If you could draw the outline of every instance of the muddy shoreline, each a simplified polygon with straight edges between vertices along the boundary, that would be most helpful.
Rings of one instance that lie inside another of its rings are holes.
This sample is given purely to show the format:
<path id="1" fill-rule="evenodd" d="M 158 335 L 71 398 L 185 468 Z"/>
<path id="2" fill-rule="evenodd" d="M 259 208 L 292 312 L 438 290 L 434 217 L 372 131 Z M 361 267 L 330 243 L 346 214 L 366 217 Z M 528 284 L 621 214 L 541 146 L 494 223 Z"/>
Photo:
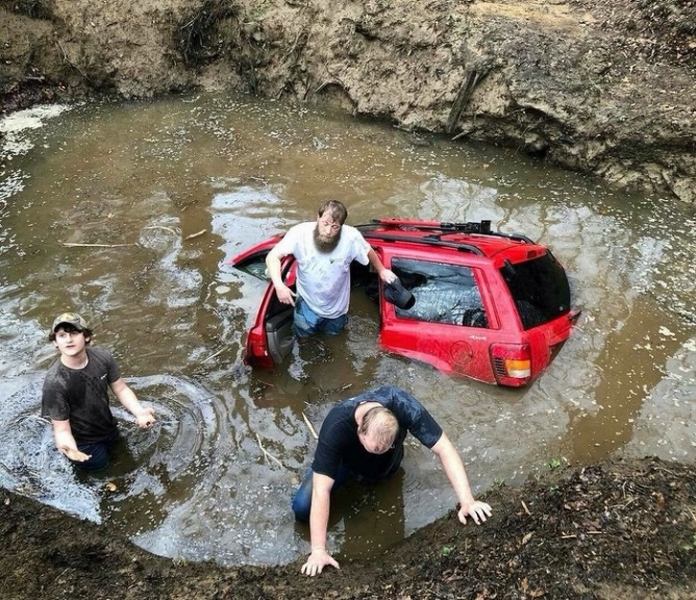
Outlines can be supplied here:
<path id="1" fill-rule="evenodd" d="M 498 599 L 568 598 L 579 599 L 691 599 L 696 581 L 696 506 L 696 471 L 693 467 L 651 459 L 609 462 L 585 468 L 555 472 L 517 488 L 499 487 L 482 496 L 496 511 L 484 526 L 460 526 L 454 512 L 425 527 L 385 554 L 368 562 L 341 560 L 341 571 L 330 570 L 313 579 L 299 574 L 300 563 L 265 567 L 222 567 L 213 563 L 189 563 L 150 555 L 106 527 L 78 520 L 31 500 L 8 492 L 0 492 L 0 596 L 7 600 L 79 598 L 100 598 L 188 600 L 192 598 L 250 600 L 347 599 L 377 600 Z"/>
<path id="2" fill-rule="evenodd" d="M 250 0 L 148 0 L 135 4 L 123 1 L 97 4 L 83 0 L 1 0 L 0 15 L 0 97 L 4 113 L 42 102 L 86 97 L 149 98 L 191 90 L 229 90 L 304 103 L 329 103 L 355 115 L 368 115 L 407 129 L 440 133 L 460 141 L 472 140 L 507 146 L 563 167 L 600 176 L 619 188 L 654 190 L 693 204 L 696 197 L 696 7 L 692 1 L 535 0 L 528 2 L 510 0 L 457 2 L 450 0 L 416 3 L 401 0 L 373 0 L 336 5 L 323 0 L 271 0 L 261 3 Z"/>

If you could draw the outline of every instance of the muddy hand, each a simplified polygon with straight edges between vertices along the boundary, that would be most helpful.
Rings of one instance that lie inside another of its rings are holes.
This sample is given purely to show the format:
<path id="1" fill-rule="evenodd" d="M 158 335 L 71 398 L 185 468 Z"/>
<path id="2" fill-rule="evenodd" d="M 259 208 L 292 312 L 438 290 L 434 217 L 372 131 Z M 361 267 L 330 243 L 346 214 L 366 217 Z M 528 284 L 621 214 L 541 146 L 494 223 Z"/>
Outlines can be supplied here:
<path id="1" fill-rule="evenodd" d="M 294 297 L 297 295 L 288 287 L 284 285 L 282 286 L 276 286 L 276 293 L 278 298 L 281 303 L 288 304 L 295 306 L 295 302 Z"/>
<path id="2" fill-rule="evenodd" d="M 62 448 L 61 450 L 71 461 L 78 462 L 84 462 L 90 459 L 91 455 L 86 454 L 82 452 L 75 448 Z"/>
<path id="3" fill-rule="evenodd" d="M 154 414 L 155 412 L 153 408 L 145 408 L 136 416 L 136 420 L 139 427 L 144 428 L 149 428 L 153 426 L 156 421 Z"/>
<path id="4" fill-rule="evenodd" d="M 313 550 L 305 564 L 301 568 L 301 573 L 312 577 L 320 574 L 325 566 L 330 565 L 338 569 L 340 569 L 338 562 L 329 555 L 325 550 L 317 548 L 318 549 Z"/>
<path id="5" fill-rule="evenodd" d="M 477 525 L 488 520 L 486 519 L 492 515 L 492 509 L 486 502 L 475 501 L 467 506 L 462 506 L 459 511 L 458 516 L 460 521 L 464 524 L 466 524 L 466 519 L 467 515 L 471 517 Z"/>
<path id="6" fill-rule="evenodd" d="M 385 268 L 380 274 L 380 279 L 386 284 L 390 284 L 397 280 L 397 276 L 390 270 Z"/>

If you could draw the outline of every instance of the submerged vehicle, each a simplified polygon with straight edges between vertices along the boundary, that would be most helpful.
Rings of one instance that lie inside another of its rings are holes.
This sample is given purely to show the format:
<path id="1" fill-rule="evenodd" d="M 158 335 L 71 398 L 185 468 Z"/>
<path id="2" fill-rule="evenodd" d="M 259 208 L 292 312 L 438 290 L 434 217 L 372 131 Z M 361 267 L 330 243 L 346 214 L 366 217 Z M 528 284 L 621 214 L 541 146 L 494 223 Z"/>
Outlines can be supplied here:
<path id="1" fill-rule="evenodd" d="M 379 305 L 380 328 L 379 343 L 387 350 L 431 365 L 443 372 L 503 386 L 518 387 L 526 385 L 543 373 L 568 338 L 581 312 L 571 307 L 571 291 L 565 270 L 548 248 L 522 235 L 492 231 L 490 221 L 454 223 L 396 219 L 378 219 L 357 227 L 385 265 L 397 275 L 401 284 L 413 298 L 407 303 L 394 303 L 394 294 L 387 293 L 370 267 L 354 262 L 351 266 L 352 285 L 362 287 Z M 293 307 L 279 301 L 270 282 L 252 326 L 247 334 L 245 362 L 253 367 L 272 368 L 291 352 L 293 344 Z M 270 250 L 283 236 L 275 236 L 232 258 L 231 265 L 258 274 L 264 271 L 251 265 L 262 263 Z M 296 263 L 291 255 L 282 262 L 282 274 L 287 285 L 294 289 Z"/>

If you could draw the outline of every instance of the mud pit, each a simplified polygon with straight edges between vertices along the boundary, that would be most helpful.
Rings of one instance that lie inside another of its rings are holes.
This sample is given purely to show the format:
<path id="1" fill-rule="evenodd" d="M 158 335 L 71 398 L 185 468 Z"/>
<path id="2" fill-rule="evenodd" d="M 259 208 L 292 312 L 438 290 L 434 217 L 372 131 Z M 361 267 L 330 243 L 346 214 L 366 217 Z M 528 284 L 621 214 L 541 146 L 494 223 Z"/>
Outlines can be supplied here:
<path id="1" fill-rule="evenodd" d="M 620 186 L 644 186 L 667 191 L 685 202 L 693 202 L 696 177 L 695 130 L 696 3 L 691 1 L 563 0 L 530 2 L 369 2 L 336 6 L 326 2 L 265 2 L 176 1 L 115 2 L 0 0 L 0 95 L 3 113 L 39 102 L 90 96 L 147 97 L 189 89 L 230 89 L 295 100 L 332 103 L 354 113 L 389 119 L 401 127 L 447 133 L 453 138 L 505 144 L 568 167 L 598 174 Z M 110 598 L 162 599 L 217 598 L 441 599 L 446 598 L 696 598 L 696 468 L 648 459 L 632 462 L 611 462 L 552 474 L 547 481 L 532 481 L 519 489 L 500 487 L 481 497 L 493 506 L 495 516 L 483 527 L 459 527 L 453 513 L 423 529 L 376 561 L 342 561 L 342 568 L 309 580 L 299 575 L 299 564 L 262 568 L 223 568 L 211 563 L 187 564 L 150 555 L 106 529 L 73 518 L 9 492 L 0 493 L 0 597 L 9 599 Z"/>

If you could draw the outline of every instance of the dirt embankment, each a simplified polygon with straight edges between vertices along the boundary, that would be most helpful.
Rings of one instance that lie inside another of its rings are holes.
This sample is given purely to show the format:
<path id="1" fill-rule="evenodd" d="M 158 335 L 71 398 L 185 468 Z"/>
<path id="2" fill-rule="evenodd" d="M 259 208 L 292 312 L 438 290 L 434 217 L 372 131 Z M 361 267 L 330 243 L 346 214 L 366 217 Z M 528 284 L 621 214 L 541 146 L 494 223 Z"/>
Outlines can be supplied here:
<path id="1" fill-rule="evenodd" d="M 331 102 L 349 111 L 393 121 L 397 126 L 443 133 L 454 139 L 482 141 L 509 146 L 575 170 L 595 173 L 620 186 L 667 190 L 686 202 L 696 202 L 696 0 L 431 0 L 368 0 L 338 3 L 325 0 L 157 0 L 97 2 L 90 0 L 0 0 L 0 94 L 5 110 L 72 96 L 112 94 L 127 98 L 156 96 L 188 89 L 228 89 L 307 102 Z"/>
<path id="2" fill-rule="evenodd" d="M 653 460 L 607 463 L 580 470 L 571 470 L 543 481 L 530 482 L 520 489 L 498 488 L 483 498 L 493 506 L 494 514 L 484 526 L 461 526 L 453 513 L 419 531 L 379 559 L 364 563 L 341 560 L 341 571 L 330 569 L 314 579 L 299 574 L 300 561 L 286 566 L 225 568 L 211 563 L 183 563 L 150 555 L 104 527 L 73 519 L 57 511 L 9 493 L 0 493 L 0 596 L 5 600 L 115 599 L 130 600 L 189 600 L 193 599 L 272 600 L 324 599 L 345 600 L 454 600 L 531 599 L 688 600 L 696 596 L 696 468 Z"/>

